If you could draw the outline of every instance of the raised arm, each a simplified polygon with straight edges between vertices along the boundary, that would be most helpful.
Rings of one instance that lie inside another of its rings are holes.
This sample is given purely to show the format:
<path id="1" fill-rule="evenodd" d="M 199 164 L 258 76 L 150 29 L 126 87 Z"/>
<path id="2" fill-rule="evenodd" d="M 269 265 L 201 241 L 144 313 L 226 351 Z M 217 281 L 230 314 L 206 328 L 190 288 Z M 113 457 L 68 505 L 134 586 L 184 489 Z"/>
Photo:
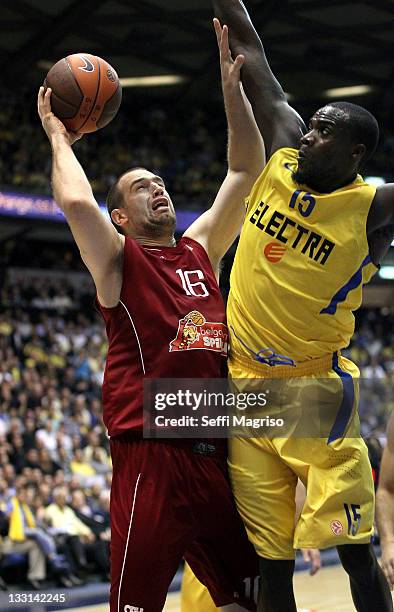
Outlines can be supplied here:
<path id="1" fill-rule="evenodd" d="M 243 92 L 240 80 L 240 71 L 243 61 L 243 56 L 237 56 L 233 62 L 228 45 L 228 30 L 225 25 L 222 30 L 219 22 L 215 19 L 214 24 L 219 47 L 223 94 L 228 127 L 228 172 L 211 208 L 192 224 L 184 235 L 195 239 L 203 245 L 209 256 L 214 269 L 218 270 L 220 260 L 231 245 L 240 231 L 245 215 L 244 200 L 249 193 L 255 181 L 263 169 L 265 164 L 264 144 L 254 118 L 251 107 Z"/>
<path id="2" fill-rule="evenodd" d="M 267 159 L 280 147 L 298 147 L 301 136 L 306 132 L 305 124 L 299 115 L 287 102 L 284 91 L 272 72 L 268 63 L 262 43 L 241 0 L 213 0 L 215 15 L 224 23 L 228 25 L 230 32 L 230 47 L 233 55 L 241 54 L 246 58 L 242 70 L 242 80 L 247 96 L 251 103 L 256 120 L 265 143 Z"/>
<path id="3" fill-rule="evenodd" d="M 101 305 L 109 307 L 115 306 L 119 300 L 122 282 L 122 269 L 124 237 L 119 234 L 111 223 L 104 218 L 94 197 L 91 187 L 85 174 L 72 149 L 72 145 L 80 136 L 68 132 L 62 123 L 51 111 L 51 106 L 50 102 L 51 90 L 41 87 L 38 96 L 38 112 L 52 148 L 52 184 L 54 199 L 64 213 L 80 252 L 82 258 L 93 278 Z"/>
<path id="4" fill-rule="evenodd" d="M 391 589 L 394 587 L 394 415 L 391 415 L 387 428 L 387 445 L 383 453 L 379 483 L 376 499 L 376 515 L 381 545 L 382 551 L 382 567 Z"/>
<path id="5" fill-rule="evenodd" d="M 388 183 L 377 188 L 375 197 L 372 203 L 367 220 L 367 233 L 371 256 L 374 263 L 379 263 L 382 258 L 387 251 L 394 237 L 394 183 Z"/>

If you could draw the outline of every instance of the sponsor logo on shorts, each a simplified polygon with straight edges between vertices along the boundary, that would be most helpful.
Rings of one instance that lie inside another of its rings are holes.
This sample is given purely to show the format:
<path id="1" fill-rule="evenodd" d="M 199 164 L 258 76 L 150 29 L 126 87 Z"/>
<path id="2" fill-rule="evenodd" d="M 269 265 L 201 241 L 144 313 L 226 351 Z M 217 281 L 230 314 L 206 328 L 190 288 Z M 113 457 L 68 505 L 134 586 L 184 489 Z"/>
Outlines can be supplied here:
<path id="1" fill-rule="evenodd" d="M 343 527 L 342 523 L 338 520 L 333 520 L 330 525 L 331 529 L 335 536 L 336 535 L 341 535 L 343 531 Z"/>
<path id="2" fill-rule="evenodd" d="M 192 449 L 194 453 L 205 455 L 210 455 L 215 453 L 216 451 L 216 447 L 212 444 L 210 444 L 206 442 L 198 442 L 194 444 Z"/>
<path id="3" fill-rule="evenodd" d="M 209 350 L 219 353 L 227 357 L 228 331 L 224 323 L 214 322 L 207 322 L 203 314 L 196 310 L 188 313 L 186 316 L 179 320 L 177 333 L 175 338 L 170 342 L 169 349 L 170 352 L 179 351 L 184 351 L 196 349 Z"/>
<path id="4" fill-rule="evenodd" d="M 124 607 L 124 612 L 144 612 L 144 608 L 132 605 L 126 604 Z"/>
<path id="5" fill-rule="evenodd" d="M 271 242 L 266 246 L 264 250 L 264 254 L 267 260 L 271 263 L 276 263 L 280 261 L 283 257 L 286 251 L 286 247 L 283 246 L 275 242 Z"/>

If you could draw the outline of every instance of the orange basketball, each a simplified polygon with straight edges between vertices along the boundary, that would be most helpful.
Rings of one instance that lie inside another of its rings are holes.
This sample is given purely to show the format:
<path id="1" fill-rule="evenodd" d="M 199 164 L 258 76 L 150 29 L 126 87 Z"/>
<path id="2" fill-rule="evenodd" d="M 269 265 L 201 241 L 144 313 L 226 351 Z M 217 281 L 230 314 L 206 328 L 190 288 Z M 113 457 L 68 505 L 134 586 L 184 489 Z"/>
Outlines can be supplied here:
<path id="1" fill-rule="evenodd" d="M 192 320 L 194 324 L 200 326 L 204 324 L 205 323 L 205 319 L 203 315 L 200 312 L 196 311 L 192 311 L 189 316 L 191 320 Z"/>
<path id="2" fill-rule="evenodd" d="M 103 59 L 87 53 L 78 53 L 66 57 L 58 61 L 49 71 L 43 85 L 52 89 L 51 102 L 52 111 L 64 124 L 67 129 L 71 131 L 85 133 L 93 132 L 107 125 L 115 116 L 119 108 L 122 97 L 122 91 L 116 71 Z"/>

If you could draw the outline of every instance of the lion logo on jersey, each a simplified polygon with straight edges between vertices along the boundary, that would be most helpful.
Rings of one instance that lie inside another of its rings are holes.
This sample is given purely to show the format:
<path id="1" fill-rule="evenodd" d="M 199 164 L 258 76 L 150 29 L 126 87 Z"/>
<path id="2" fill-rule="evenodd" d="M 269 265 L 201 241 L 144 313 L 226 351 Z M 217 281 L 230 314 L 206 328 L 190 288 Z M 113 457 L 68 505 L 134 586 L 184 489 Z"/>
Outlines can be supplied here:
<path id="1" fill-rule="evenodd" d="M 191 345 L 199 339 L 199 335 L 197 327 L 201 327 L 205 322 L 205 318 L 199 311 L 192 311 L 180 320 L 177 337 L 170 345 L 170 350 L 172 349 L 171 345 L 178 340 L 176 348 L 179 350 L 185 350 L 189 349 Z"/>
<path id="2" fill-rule="evenodd" d="M 207 322 L 205 316 L 198 311 L 194 310 L 189 313 L 179 320 L 177 333 L 175 338 L 170 343 L 169 348 L 170 352 L 194 349 L 204 349 L 211 350 L 225 354 L 227 350 L 227 344 L 228 334 L 226 326 L 222 323 L 211 323 Z"/>
<path id="3" fill-rule="evenodd" d="M 196 327 L 193 325 L 186 325 L 183 330 L 182 335 L 181 341 L 179 345 L 180 350 L 189 348 L 191 344 L 192 344 L 196 341 L 198 334 Z"/>

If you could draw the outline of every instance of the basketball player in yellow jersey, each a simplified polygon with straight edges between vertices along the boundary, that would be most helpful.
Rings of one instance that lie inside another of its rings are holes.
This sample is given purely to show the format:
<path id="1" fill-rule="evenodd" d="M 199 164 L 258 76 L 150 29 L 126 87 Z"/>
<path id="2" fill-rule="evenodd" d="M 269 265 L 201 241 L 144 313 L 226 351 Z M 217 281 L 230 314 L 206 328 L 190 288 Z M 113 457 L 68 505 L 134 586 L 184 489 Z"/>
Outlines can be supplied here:
<path id="1" fill-rule="evenodd" d="M 312 423 L 321 413 L 330 424 L 325 437 L 301 438 L 236 438 L 230 441 L 229 462 L 235 497 L 250 538 L 259 554 L 261 574 L 260 609 L 266 612 L 296 612 L 293 588 L 294 548 L 307 547 L 320 548 L 336 546 L 343 566 L 349 575 L 353 600 L 357 610 L 387 612 L 393 610 L 390 590 L 370 544 L 373 523 L 374 499 L 372 476 L 366 446 L 359 436 L 357 409 L 357 366 L 340 356 L 340 350 L 348 345 L 354 329 L 353 311 L 361 305 L 361 285 L 368 281 L 391 240 L 390 226 L 393 222 L 394 184 L 376 188 L 366 184 L 358 174 L 359 166 L 374 152 L 378 139 L 378 125 L 373 116 L 363 108 L 346 102 L 332 103 L 317 111 L 306 128 L 302 119 L 288 104 L 282 88 L 270 70 L 262 45 L 241 0 L 214 0 L 215 15 L 229 27 L 231 52 L 245 57 L 242 73 L 243 84 L 265 143 L 268 162 L 254 186 L 247 203 L 247 211 L 232 272 L 228 311 L 228 321 L 231 337 L 230 374 L 233 379 L 283 379 L 280 408 L 289 415 L 300 407 L 308 409 Z M 302 513 L 294 530 L 294 491 L 298 476 L 304 483 L 308 492 Z M 312 385 L 315 397 L 330 398 L 327 411 L 305 392 L 307 384 Z"/>

